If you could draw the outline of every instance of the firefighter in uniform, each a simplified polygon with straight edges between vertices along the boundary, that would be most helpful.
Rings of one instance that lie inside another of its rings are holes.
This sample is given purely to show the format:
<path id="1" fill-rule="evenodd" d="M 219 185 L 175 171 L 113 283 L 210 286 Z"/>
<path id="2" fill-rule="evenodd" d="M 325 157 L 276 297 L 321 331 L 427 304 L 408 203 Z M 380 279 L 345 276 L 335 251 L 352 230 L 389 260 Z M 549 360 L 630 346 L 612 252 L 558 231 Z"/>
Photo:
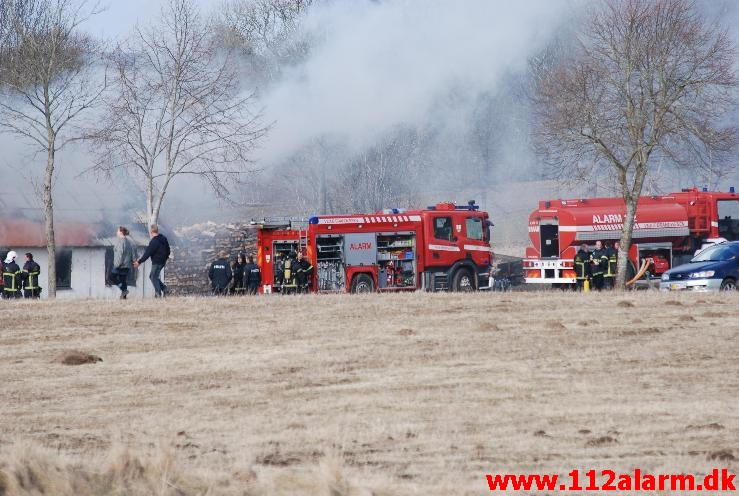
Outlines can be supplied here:
<path id="1" fill-rule="evenodd" d="M 584 289 L 584 286 L 590 275 L 590 255 L 588 247 L 586 244 L 582 244 L 579 249 L 574 258 L 574 266 L 576 274 L 576 279 L 577 289 L 581 291 Z"/>
<path id="2" fill-rule="evenodd" d="M 39 277 L 41 269 L 38 263 L 34 262 L 32 253 L 25 253 L 26 260 L 22 269 L 23 287 L 23 296 L 26 298 L 40 298 L 41 289 L 39 286 Z"/>
<path id="3" fill-rule="evenodd" d="M 254 263 L 254 257 L 249 255 L 248 261 L 244 267 L 244 280 L 243 285 L 247 293 L 251 295 L 256 295 L 261 282 L 261 274 L 259 266 Z"/>
<path id="4" fill-rule="evenodd" d="M 15 251 L 9 251 L 4 262 L 3 273 L 3 279 L 4 283 L 3 296 L 6 298 L 21 298 L 21 292 L 22 272 L 16 261 L 17 255 Z"/>
<path id="5" fill-rule="evenodd" d="M 232 274 L 231 267 L 227 259 L 228 254 L 224 251 L 219 252 L 219 258 L 211 264 L 208 275 L 211 283 L 211 287 L 214 295 L 226 295 L 228 290 L 229 284 L 232 278 Z"/>
<path id="6" fill-rule="evenodd" d="M 313 270 L 313 267 L 309 261 L 304 257 L 302 253 L 298 253 L 296 263 L 296 277 L 297 291 L 300 293 L 307 293 L 309 284 Z"/>
<path id="7" fill-rule="evenodd" d="M 614 286 L 617 264 L 618 249 L 613 246 L 608 242 L 605 249 L 607 260 L 607 267 L 604 276 L 604 285 L 606 289 L 613 289 Z M 618 247 L 618 241 L 614 244 Z"/>
<path id="8" fill-rule="evenodd" d="M 601 241 L 596 241 L 595 248 L 591 255 L 591 266 L 593 285 L 595 289 L 599 291 L 603 289 L 604 285 L 604 274 L 608 264 L 608 257 Z"/>

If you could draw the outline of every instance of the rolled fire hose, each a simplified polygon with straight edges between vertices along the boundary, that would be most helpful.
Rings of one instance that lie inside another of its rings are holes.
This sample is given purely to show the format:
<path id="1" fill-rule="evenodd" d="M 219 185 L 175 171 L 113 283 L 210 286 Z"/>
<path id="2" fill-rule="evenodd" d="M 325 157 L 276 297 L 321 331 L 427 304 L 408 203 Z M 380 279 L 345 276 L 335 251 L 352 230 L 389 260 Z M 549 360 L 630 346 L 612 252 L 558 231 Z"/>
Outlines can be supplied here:
<path id="1" fill-rule="evenodd" d="M 632 285 L 644 275 L 648 269 L 649 265 L 653 263 L 653 258 L 645 258 L 642 262 L 641 268 L 640 269 L 634 278 L 626 282 L 626 286 Z"/>

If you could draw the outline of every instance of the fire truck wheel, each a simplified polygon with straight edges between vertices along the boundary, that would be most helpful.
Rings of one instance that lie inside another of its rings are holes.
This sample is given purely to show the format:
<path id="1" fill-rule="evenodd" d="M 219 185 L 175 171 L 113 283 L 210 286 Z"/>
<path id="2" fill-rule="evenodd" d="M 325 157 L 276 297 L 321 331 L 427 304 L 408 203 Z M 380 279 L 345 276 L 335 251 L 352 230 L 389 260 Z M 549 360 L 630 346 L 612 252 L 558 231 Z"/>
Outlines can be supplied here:
<path id="1" fill-rule="evenodd" d="M 353 278 L 351 288 L 351 293 L 357 294 L 361 294 L 370 293 L 374 292 L 374 282 L 371 276 L 367 274 L 358 274 Z"/>
<path id="2" fill-rule="evenodd" d="M 467 292 L 474 291 L 475 287 L 472 278 L 472 276 L 469 270 L 465 268 L 459 268 L 455 273 L 453 277 L 452 289 L 457 292 Z"/>
<path id="3" fill-rule="evenodd" d="M 737 282 L 733 279 L 731 278 L 727 278 L 721 283 L 720 290 L 725 291 L 733 291 L 737 290 Z"/>

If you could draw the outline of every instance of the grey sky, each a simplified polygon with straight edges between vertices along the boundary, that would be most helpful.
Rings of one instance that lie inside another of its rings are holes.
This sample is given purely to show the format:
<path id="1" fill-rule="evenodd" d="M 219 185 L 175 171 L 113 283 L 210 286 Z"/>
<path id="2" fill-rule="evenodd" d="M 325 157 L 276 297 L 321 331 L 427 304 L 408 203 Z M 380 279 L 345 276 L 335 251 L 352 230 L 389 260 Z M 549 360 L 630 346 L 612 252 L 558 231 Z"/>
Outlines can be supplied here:
<path id="1" fill-rule="evenodd" d="M 105 38 L 114 39 L 125 36 L 137 22 L 145 22 L 158 14 L 165 0 L 103 0 L 100 4 L 105 10 L 91 18 L 85 25 L 85 29 L 92 34 Z M 209 11 L 216 5 L 220 4 L 221 0 L 196 0 L 196 4 L 202 8 L 203 12 Z"/>

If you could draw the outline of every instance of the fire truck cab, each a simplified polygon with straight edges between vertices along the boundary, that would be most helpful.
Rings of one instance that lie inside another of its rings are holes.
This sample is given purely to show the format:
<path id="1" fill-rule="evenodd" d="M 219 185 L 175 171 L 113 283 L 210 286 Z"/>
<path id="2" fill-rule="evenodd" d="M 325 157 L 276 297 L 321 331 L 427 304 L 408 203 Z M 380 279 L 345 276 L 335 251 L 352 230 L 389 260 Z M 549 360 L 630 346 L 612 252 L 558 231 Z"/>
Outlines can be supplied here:
<path id="1" fill-rule="evenodd" d="M 350 292 L 355 293 L 404 291 L 421 289 L 429 291 L 447 290 L 468 291 L 488 288 L 492 255 L 490 245 L 490 223 L 487 213 L 480 211 L 473 201 L 461 207 L 451 203 L 440 203 L 423 210 L 388 209 L 369 214 L 335 215 L 317 216 L 301 220 L 266 220 L 258 224 L 257 257 L 262 273 L 262 293 L 282 292 L 281 266 L 286 258 L 302 252 L 314 268 L 308 288 L 313 292 Z"/>
<path id="2" fill-rule="evenodd" d="M 634 274 L 646 261 L 650 267 L 645 277 L 659 280 L 660 275 L 672 267 L 689 261 L 705 241 L 714 238 L 735 241 L 739 236 L 739 197 L 732 186 L 728 193 L 703 191 L 693 188 L 666 195 L 642 197 L 638 203 L 627 272 Z M 524 263 L 527 284 L 575 285 L 574 257 L 580 244 L 594 245 L 595 241 L 613 242 L 621 239 L 626 205 L 622 198 L 593 198 L 587 199 L 553 200 L 540 202 L 539 207 L 530 214 L 528 227 L 531 244 L 527 249 Z"/>

